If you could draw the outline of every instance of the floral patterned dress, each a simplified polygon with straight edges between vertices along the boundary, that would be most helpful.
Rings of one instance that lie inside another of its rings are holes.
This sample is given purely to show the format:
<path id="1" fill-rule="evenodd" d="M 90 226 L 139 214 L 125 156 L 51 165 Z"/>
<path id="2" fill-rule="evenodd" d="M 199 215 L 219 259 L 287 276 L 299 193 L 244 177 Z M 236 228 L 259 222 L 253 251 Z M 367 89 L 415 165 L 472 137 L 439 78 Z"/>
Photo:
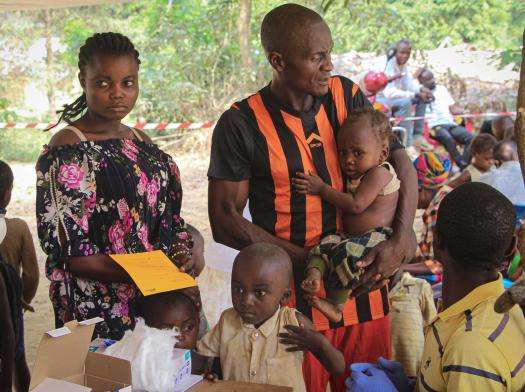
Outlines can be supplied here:
<path id="1" fill-rule="evenodd" d="M 178 169 L 172 158 L 153 144 L 131 139 L 111 139 L 102 141 L 81 141 L 77 144 L 54 147 L 45 146 L 37 164 L 37 208 L 38 232 L 42 248 L 48 256 L 46 264 L 46 274 L 50 282 L 50 297 L 54 308 L 57 327 L 72 319 L 83 320 L 98 316 L 106 320 L 96 325 L 95 335 L 119 340 L 125 331 L 134 327 L 133 303 L 139 292 L 134 284 L 101 282 L 77 277 L 70 273 L 66 260 L 70 257 L 87 256 L 97 254 L 117 254 L 161 250 L 175 263 L 191 254 L 192 242 L 180 214 L 182 191 Z"/>

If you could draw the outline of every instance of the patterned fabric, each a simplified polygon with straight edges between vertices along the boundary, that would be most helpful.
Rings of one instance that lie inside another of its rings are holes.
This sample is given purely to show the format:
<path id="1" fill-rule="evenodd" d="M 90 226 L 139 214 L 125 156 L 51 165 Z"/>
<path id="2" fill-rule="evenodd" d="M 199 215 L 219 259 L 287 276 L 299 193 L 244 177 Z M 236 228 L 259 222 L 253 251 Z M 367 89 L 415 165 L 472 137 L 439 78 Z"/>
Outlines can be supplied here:
<path id="1" fill-rule="evenodd" d="M 451 168 L 451 161 L 446 158 L 442 158 L 433 152 L 428 151 L 421 154 L 413 163 L 417 173 L 418 181 L 418 185 L 420 188 L 431 189 L 438 189 L 448 180 Z"/>
<path id="2" fill-rule="evenodd" d="M 138 293 L 136 285 L 95 281 L 74 276 L 68 270 L 67 258 L 87 256 L 98 254 L 117 254 L 161 250 L 175 263 L 190 255 L 192 242 L 179 215 L 181 206 L 182 194 L 178 168 L 170 156 L 161 151 L 156 145 L 129 139 L 112 139 L 103 141 L 83 141 L 76 144 L 57 147 L 45 146 L 37 164 L 37 210 L 38 232 L 42 248 L 47 255 L 46 274 L 50 282 L 50 296 L 55 312 L 57 327 L 73 318 L 81 320 L 99 316 L 106 321 L 96 325 L 95 334 L 105 338 L 120 339 L 126 330 L 134 327 L 133 302 Z"/>
<path id="3" fill-rule="evenodd" d="M 356 267 L 356 263 L 364 257 L 374 247 L 379 243 L 390 238 L 392 234 L 392 228 L 381 227 L 368 231 L 362 235 L 349 237 L 345 235 L 330 235 L 322 239 L 321 243 L 315 247 L 310 252 L 308 268 L 318 268 L 322 273 L 327 294 L 327 298 L 333 302 L 338 303 L 345 303 L 348 298 L 348 291 L 358 282 L 365 269 Z"/>
<path id="4" fill-rule="evenodd" d="M 434 260 L 433 247 L 432 249 L 433 237 L 433 229 L 436 225 L 439 206 L 441 202 L 447 194 L 453 190 L 449 186 L 445 185 L 438 191 L 423 214 L 422 218 L 423 222 L 423 226 L 421 239 L 419 243 L 420 261 L 424 261 L 433 273 L 442 273 L 442 267 L 440 263 Z"/>

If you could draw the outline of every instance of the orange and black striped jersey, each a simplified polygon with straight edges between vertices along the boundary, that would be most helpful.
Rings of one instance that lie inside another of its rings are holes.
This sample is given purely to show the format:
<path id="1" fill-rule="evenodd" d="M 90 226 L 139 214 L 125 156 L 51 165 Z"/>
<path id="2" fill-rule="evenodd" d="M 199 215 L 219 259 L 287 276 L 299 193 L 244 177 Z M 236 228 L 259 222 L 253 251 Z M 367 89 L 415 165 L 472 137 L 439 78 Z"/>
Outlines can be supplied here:
<path id="1" fill-rule="evenodd" d="M 370 105 L 365 96 L 351 80 L 340 76 L 333 76 L 330 81 L 328 94 L 315 98 L 310 111 L 299 112 L 281 102 L 272 93 L 268 85 L 255 94 L 235 104 L 220 117 L 213 134 L 210 165 L 208 175 L 210 179 L 233 181 L 249 180 L 249 205 L 253 223 L 270 233 L 300 246 L 313 247 L 325 235 L 336 233 L 342 229 L 340 212 L 332 205 L 313 195 L 302 195 L 293 191 L 291 180 L 297 172 L 314 172 L 335 189 L 343 191 L 343 180 L 338 161 L 336 141 L 338 130 L 351 109 Z M 389 310 L 386 288 L 348 301 L 343 320 L 345 326 L 383 317 Z M 329 323 L 318 311 L 306 308 L 301 295 L 297 295 L 297 306 L 302 312 L 311 317 L 319 329 L 342 326 Z M 391 151 L 403 147 L 396 141 L 391 147 Z M 302 274 L 295 273 L 296 282 L 302 280 Z"/>

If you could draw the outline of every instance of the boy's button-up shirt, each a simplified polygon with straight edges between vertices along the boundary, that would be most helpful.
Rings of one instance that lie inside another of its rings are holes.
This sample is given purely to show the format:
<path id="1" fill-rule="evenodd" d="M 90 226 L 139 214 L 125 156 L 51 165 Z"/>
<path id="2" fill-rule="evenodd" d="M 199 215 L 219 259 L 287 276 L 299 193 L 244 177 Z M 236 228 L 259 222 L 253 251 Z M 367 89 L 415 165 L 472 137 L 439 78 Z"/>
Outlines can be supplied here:
<path id="1" fill-rule="evenodd" d="M 285 352 L 286 346 L 279 342 L 278 333 L 287 332 L 284 325 L 299 325 L 296 315 L 296 310 L 288 307 L 281 307 L 275 314 L 257 329 L 252 325 L 243 323 L 242 318 L 233 308 L 228 309 L 223 312 L 217 325 L 197 343 L 197 350 L 199 354 L 210 357 L 219 357 L 224 380 L 230 380 L 293 387 L 294 392 L 306 391 L 302 371 L 303 352 Z"/>

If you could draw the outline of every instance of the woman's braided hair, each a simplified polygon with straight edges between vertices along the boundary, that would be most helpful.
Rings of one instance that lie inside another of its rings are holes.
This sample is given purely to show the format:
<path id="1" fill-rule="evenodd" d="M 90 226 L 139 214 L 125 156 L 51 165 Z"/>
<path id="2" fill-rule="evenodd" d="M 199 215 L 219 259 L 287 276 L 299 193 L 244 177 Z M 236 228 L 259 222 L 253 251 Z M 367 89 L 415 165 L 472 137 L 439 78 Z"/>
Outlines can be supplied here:
<path id="1" fill-rule="evenodd" d="M 92 62 L 95 55 L 110 55 L 121 56 L 130 55 L 134 57 L 140 66 L 139 52 L 135 48 L 133 44 L 129 38 L 119 33 L 109 32 L 104 33 L 96 33 L 85 41 L 84 45 L 80 47 L 78 65 L 81 74 L 85 74 L 85 67 Z M 52 129 L 63 120 L 70 124 L 75 119 L 84 113 L 87 107 L 86 95 L 83 93 L 73 103 L 64 105 L 62 110 L 56 112 L 61 115 L 57 123 L 45 131 Z"/>

